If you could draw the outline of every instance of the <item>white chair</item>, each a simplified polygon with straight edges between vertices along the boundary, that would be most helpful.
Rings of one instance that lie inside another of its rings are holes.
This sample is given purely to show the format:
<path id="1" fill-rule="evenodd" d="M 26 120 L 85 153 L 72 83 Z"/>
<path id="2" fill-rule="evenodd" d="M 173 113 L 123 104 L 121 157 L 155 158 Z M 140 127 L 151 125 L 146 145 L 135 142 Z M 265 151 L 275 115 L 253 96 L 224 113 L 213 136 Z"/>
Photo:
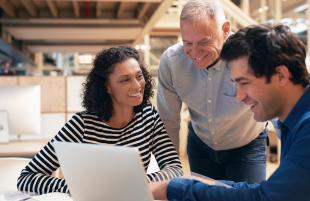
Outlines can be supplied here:
<path id="1" fill-rule="evenodd" d="M 22 169 L 27 165 L 30 160 L 29 158 L 21 158 L 11 157 L 13 158 L 7 157 L 9 158 L 0 158 L 0 191 L 16 191 L 17 189 L 17 180 L 20 174 Z"/>

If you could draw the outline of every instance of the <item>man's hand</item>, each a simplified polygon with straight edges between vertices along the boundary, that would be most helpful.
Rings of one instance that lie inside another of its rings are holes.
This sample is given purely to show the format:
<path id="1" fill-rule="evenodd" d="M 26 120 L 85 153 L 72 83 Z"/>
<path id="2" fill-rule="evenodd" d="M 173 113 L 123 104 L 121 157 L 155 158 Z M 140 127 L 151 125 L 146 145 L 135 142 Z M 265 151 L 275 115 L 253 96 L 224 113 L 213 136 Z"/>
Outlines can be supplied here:
<path id="1" fill-rule="evenodd" d="M 189 179 L 196 180 L 208 185 L 213 185 L 222 186 L 228 188 L 232 188 L 232 187 L 220 181 L 218 181 L 203 175 L 201 175 L 197 173 L 192 172 L 190 176 L 184 176 L 183 178 Z"/>
<path id="2" fill-rule="evenodd" d="M 163 181 L 151 183 L 149 184 L 150 186 L 151 191 L 155 200 L 167 200 L 167 187 L 170 181 L 171 180 L 165 180 L 167 181 Z"/>

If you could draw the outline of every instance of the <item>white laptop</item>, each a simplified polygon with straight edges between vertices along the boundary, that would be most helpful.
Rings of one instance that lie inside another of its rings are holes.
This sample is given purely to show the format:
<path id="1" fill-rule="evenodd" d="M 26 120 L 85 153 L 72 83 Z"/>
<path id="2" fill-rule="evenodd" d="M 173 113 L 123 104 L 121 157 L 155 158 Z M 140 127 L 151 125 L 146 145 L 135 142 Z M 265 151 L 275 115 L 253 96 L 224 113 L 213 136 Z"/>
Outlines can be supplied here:
<path id="1" fill-rule="evenodd" d="M 58 158 L 71 194 L 74 201 L 153 201 L 147 182 L 146 177 L 138 151 L 134 148 L 106 145 L 97 145 L 77 143 L 58 142 L 54 141 L 55 149 Z"/>

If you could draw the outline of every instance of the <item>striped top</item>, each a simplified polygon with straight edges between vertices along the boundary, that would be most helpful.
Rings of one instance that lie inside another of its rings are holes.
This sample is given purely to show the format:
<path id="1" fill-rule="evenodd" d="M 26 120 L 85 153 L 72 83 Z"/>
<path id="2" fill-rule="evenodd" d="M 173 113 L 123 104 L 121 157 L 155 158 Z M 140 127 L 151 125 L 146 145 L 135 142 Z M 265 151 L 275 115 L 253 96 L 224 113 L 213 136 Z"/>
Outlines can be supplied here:
<path id="1" fill-rule="evenodd" d="M 52 192 L 62 192 L 67 193 L 69 190 L 64 179 L 56 178 L 50 175 L 60 166 L 53 146 L 53 141 L 62 141 L 80 143 L 103 144 L 112 144 L 120 146 L 138 147 L 145 170 L 146 171 L 150 163 L 151 153 L 153 153 L 160 169 L 158 172 L 147 174 L 147 181 L 152 182 L 173 178 L 183 175 L 182 167 L 176 151 L 169 137 L 157 112 L 153 106 L 148 105 L 140 112 L 136 113 L 134 118 L 128 125 L 123 128 L 113 128 L 99 119 L 97 116 L 86 112 L 80 112 L 75 114 L 58 133 L 55 137 L 48 142 L 34 157 L 22 171 L 18 179 L 17 184 L 18 190 L 23 191 L 32 192 L 40 194 Z"/>

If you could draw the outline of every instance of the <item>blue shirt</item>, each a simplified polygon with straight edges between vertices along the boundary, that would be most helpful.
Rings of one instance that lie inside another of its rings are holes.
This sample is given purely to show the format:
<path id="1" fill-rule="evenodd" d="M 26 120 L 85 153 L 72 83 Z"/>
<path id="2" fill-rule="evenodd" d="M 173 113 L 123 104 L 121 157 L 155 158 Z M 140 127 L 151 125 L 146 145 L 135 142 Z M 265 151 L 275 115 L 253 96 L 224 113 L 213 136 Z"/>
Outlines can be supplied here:
<path id="1" fill-rule="evenodd" d="M 307 112 L 310 112 L 310 91 L 308 88 L 301 98 L 297 103 L 283 123 L 280 123 L 282 147 L 281 160 L 280 166 L 268 180 L 258 184 L 248 184 L 245 182 L 234 183 L 229 181 L 224 182 L 234 188 L 229 188 L 207 185 L 197 181 L 186 179 L 173 179 L 169 184 L 167 194 L 169 200 L 182 200 L 205 201 L 279 201 L 310 201 L 310 120 L 309 118 L 302 122 L 296 131 L 293 131 L 296 126 Z"/>

